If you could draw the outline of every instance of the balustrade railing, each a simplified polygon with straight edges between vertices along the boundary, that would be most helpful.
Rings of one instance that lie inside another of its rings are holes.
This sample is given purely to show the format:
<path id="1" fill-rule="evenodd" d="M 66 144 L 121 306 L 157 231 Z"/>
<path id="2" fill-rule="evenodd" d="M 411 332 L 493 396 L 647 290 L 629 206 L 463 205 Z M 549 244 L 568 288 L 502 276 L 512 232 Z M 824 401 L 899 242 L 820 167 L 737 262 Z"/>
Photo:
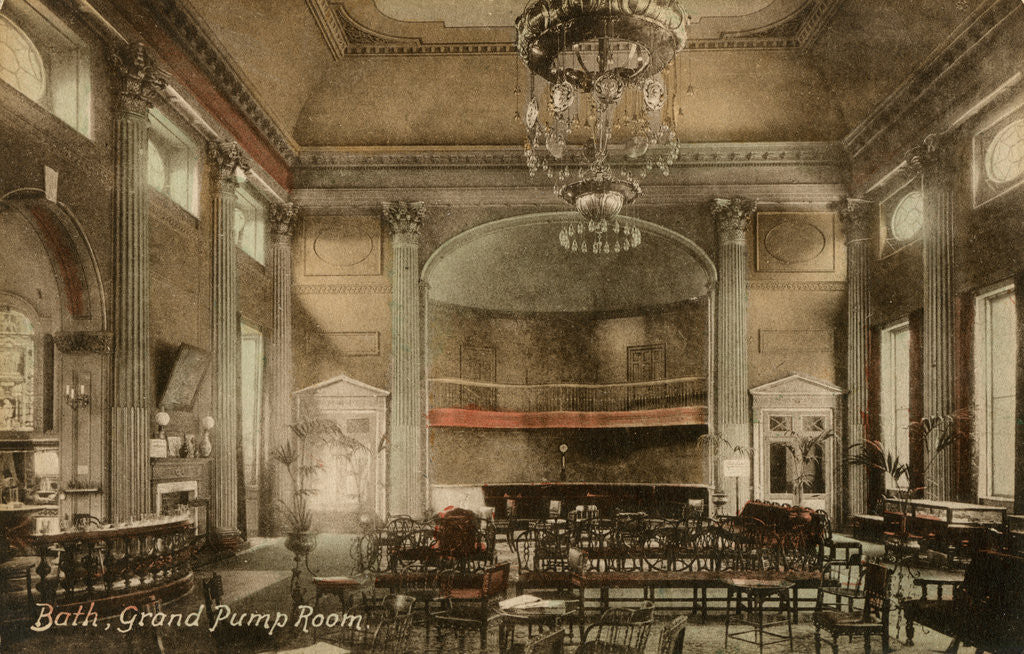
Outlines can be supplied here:
<path id="1" fill-rule="evenodd" d="M 606 384 L 551 384 L 513 385 L 445 378 L 429 379 L 429 400 L 431 408 L 455 408 L 488 411 L 523 412 L 599 412 L 632 411 L 707 405 L 707 385 L 705 377 L 689 377 L 641 382 Z"/>
<path id="2" fill-rule="evenodd" d="M 138 593 L 160 597 L 167 592 L 175 596 L 190 589 L 192 565 L 197 546 L 193 523 L 187 518 L 168 518 L 148 522 L 32 535 L 29 540 L 39 558 L 34 599 L 54 605 L 95 602 L 98 610 L 103 601 L 109 598 L 125 599 Z"/>

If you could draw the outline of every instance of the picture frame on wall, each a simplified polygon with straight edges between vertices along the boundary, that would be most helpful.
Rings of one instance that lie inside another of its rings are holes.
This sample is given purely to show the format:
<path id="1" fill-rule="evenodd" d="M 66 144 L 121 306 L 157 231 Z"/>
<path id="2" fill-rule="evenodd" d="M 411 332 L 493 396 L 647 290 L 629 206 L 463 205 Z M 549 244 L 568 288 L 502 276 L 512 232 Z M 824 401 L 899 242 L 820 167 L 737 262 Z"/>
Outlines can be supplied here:
<path id="1" fill-rule="evenodd" d="M 175 411 L 191 411 L 193 407 L 201 384 L 209 366 L 210 353 L 198 347 L 183 343 L 179 348 L 175 358 L 174 365 L 169 376 L 159 404 L 164 410 Z"/>

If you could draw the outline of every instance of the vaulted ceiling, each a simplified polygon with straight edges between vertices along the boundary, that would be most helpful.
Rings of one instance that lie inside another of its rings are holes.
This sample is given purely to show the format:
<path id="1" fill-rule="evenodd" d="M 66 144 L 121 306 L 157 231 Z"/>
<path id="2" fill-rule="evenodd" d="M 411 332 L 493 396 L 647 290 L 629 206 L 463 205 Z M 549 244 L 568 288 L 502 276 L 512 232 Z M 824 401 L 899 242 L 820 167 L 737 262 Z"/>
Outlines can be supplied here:
<path id="1" fill-rule="evenodd" d="M 527 0 L 276 0 L 177 0 L 198 21 L 281 131 L 297 146 L 456 146 L 521 144 L 524 128 L 514 120 L 516 79 L 525 88 L 526 73 L 515 52 L 513 22 Z M 987 0 L 889 0 L 880 3 L 857 0 L 682 0 L 693 18 L 688 45 L 667 73 L 680 139 L 691 142 L 802 141 L 839 140 L 857 125 L 966 20 L 975 5 Z"/>

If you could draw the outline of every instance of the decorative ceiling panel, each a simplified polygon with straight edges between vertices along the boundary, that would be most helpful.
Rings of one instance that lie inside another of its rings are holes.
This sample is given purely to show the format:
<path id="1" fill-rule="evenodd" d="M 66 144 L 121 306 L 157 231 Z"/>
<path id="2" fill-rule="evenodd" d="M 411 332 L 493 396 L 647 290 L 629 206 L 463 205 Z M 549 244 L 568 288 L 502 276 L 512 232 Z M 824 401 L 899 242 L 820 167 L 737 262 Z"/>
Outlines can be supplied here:
<path id="1" fill-rule="evenodd" d="M 320 29 L 322 36 L 336 59 L 344 54 L 377 55 L 495 54 L 515 52 L 514 20 L 525 5 L 525 0 L 491 0 L 468 5 L 458 0 L 325 0 L 304 0 Z M 709 50 L 726 49 L 798 49 L 811 44 L 839 5 L 841 0 L 693 0 L 685 5 L 691 13 L 688 48 Z"/>

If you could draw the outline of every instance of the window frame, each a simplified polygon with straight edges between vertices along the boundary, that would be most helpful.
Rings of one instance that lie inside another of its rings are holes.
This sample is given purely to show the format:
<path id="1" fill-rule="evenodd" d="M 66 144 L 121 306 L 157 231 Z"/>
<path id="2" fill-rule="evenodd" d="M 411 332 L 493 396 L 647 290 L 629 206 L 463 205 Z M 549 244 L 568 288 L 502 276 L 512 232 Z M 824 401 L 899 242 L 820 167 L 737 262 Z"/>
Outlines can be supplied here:
<path id="1" fill-rule="evenodd" d="M 905 240 L 896 237 L 892 232 L 892 220 L 896 211 L 911 194 L 917 192 L 922 194 L 922 204 L 923 202 L 923 191 L 920 177 L 916 177 L 898 188 L 879 203 L 879 259 L 883 259 L 893 255 L 920 241 L 924 230 L 924 220 L 927 220 L 927 216 L 923 215 L 922 226 L 913 237 Z"/>
<path id="2" fill-rule="evenodd" d="M 833 413 L 830 408 L 809 407 L 804 409 L 764 408 L 763 413 L 766 427 L 763 432 L 763 453 L 762 458 L 764 486 L 762 493 L 769 499 L 786 501 L 795 494 L 791 489 L 780 493 L 772 490 L 772 446 L 793 440 L 783 435 L 790 432 L 805 433 L 804 425 L 806 418 L 817 418 L 822 420 L 823 429 L 809 431 L 827 431 L 833 428 Z M 821 444 L 822 455 L 817 463 L 824 489 L 821 493 L 809 488 L 803 492 L 803 497 L 826 498 L 838 491 L 833 473 L 835 450 L 833 439 Z M 786 449 L 786 487 L 792 486 L 792 469 L 790 465 L 791 455 Z M 788 429 L 773 429 L 775 419 L 788 419 Z"/>
<path id="3" fill-rule="evenodd" d="M 976 209 L 1003 197 L 1024 185 L 1024 174 L 1002 183 L 990 180 L 988 174 L 988 164 L 989 149 L 997 136 L 1012 123 L 1024 120 L 1024 102 L 1018 101 L 976 131 L 972 139 L 972 170 L 973 204 Z"/>
<path id="4" fill-rule="evenodd" d="M 910 382 L 911 332 L 909 320 L 904 319 L 885 327 L 881 330 L 880 357 L 880 436 L 882 445 L 886 452 L 894 453 L 902 463 L 909 464 L 911 451 L 909 428 L 910 418 L 909 413 L 912 390 Z M 896 337 L 906 335 L 906 382 L 907 427 L 905 433 L 900 434 L 898 409 L 894 400 L 896 391 L 895 344 Z M 885 486 L 887 490 L 895 490 L 896 486 L 886 473 L 885 478 Z"/>
<path id="5" fill-rule="evenodd" d="M 94 139 L 94 129 L 92 81 L 92 49 L 72 28 L 41 3 L 34 0 L 8 0 L 0 3 L 0 11 L 30 40 L 42 59 L 45 76 L 44 94 L 40 101 L 30 98 L 15 87 L 11 87 L 35 106 L 40 108 L 74 131 L 90 140 Z M 55 86 L 59 83 L 74 84 L 74 93 L 54 94 Z"/>
<path id="6" fill-rule="evenodd" d="M 992 414 L 993 389 L 989 379 L 990 365 L 993 355 L 991 337 L 991 306 L 993 300 L 1008 295 L 1015 309 L 1013 316 L 1014 336 L 1011 340 L 1016 351 L 1020 328 L 1016 310 L 1016 288 L 1011 279 L 983 289 L 975 294 L 974 316 L 974 431 L 977 448 L 978 494 L 979 498 L 1001 501 L 1013 500 L 1016 489 L 1015 480 L 1011 474 L 1011 489 L 1008 495 L 996 494 L 993 488 L 994 474 L 992 468 L 993 426 Z M 1016 428 L 1011 438 L 1010 453 L 1015 460 Z M 1012 424 L 1016 425 L 1016 374 L 1014 374 L 1014 417 Z M 1016 364 L 1019 351 L 1013 359 Z"/>
<path id="7" fill-rule="evenodd" d="M 200 202 L 200 187 L 199 178 L 201 162 L 201 148 L 199 142 L 172 119 L 170 115 L 154 107 L 149 112 L 149 124 L 147 142 L 147 186 L 155 191 L 186 212 L 198 221 Z M 158 188 L 150 177 L 149 162 L 149 147 L 156 149 L 160 154 L 164 164 L 165 184 Z M 169 178 L 174 175 L 181 175 L 184 179 L 184 190 L 181 194 L 173 192 Z"/>
<path id="8" fill-rule="evenodd" d="M 237 187 L 235 199 L 236 203 L 235 214 L 232 219 L 232 228 L 235 245 L 243 252 L 257 263 L 265 267 L 266 263 L 268 207 L 262 196 L 253 189 L 247 187 L 247 183 Z M 241 231 L 237 224 L 238 216 L 240 211 L 244 214 L 243 204 L 249 206 L 253 214 L 253 219 L 258 227 L 258 243 L 254 243 L 253 251 L 251 251 L 243 244 Z"/>

